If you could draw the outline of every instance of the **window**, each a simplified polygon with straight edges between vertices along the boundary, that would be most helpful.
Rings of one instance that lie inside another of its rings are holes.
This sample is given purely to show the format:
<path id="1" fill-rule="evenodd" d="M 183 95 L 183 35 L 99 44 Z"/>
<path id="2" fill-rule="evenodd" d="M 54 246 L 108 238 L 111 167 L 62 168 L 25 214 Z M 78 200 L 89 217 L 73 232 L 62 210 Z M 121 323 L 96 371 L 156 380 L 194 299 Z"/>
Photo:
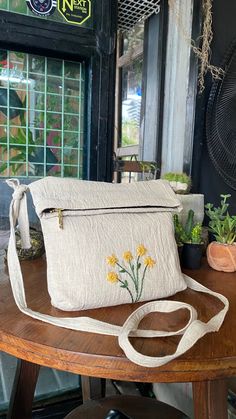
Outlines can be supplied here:
<path id="1" fill-rule="evenodd" d="M 117 129 L 116 134 L 116 147 L 115 151 L 117 156 L 124 160 L 128 160 L 136 158 L 139 153 L 140 130 L 141 114 L 142 92 L 143 55 L 143 46 L 144 24 L 140 23 L 130 32 L 125 32 L 119 36 L 119 53 L 117 63 L 118 68 L 117 77 L 117 102 L 116 107 L 121 110 L 117 114 L 116 125 Z M 123 181 L 132 179 L 136 179 L 136 175 L 123 172 L 121 177 Z"/>
<path id="2" fill-rule="evenodd" d="M 27 15 L 28 11 L 23 8 L 22 2 L 4 2 L 0 0 L 0 8 L 6 8 L 0 13 L 3 23 L 0 27 L 0 50 L 3 56 L 3 76 L 12 77 L 15 70 L 22 73 L 24 77 L 18 85 L 6 80 L 0 80 L 0 94 L 6 98 L 0 113 L 1 135 L 6 137 L 1 143 L 0 158 L 2 166 L 0 176 L 14 175 L 29 177 L 49 175 L 82 177 L 86 179 L 106 181 L 111 180 L 112 168 L 112 150 L 114 102 L 115 45 L 117 0 L 90 0 L 92 9 L 92 27 L 90 28 L 56 22 Z M 19 128 L 23 128 L 24 144 L 18 143 L 12 137 L 20 132 Z M 22 111 L 13 118 L 12 110 L 21 107 Z M 12 106 L 13 95 L 18 102 Z M 12 145 L 23 146 L 17 150 Z M 21 168 L 16 160 L 20 158 Z M 28 81 L 22 84 L 23 79 Z"/>
<path id="3" fill-rule="evenodd" d="M 142 80 L 143 58 L 143 44 L 144 24 L 138 24 L 132 32 L 126 32 L 119 37 L 119 41 L 122 53 L 119 55 L 117 64 L 119 69 L 117 83 L 117 87 L 121 92 L 121 100 L 122 104 L 121 108 L 120 121 L 117 121 L 119 134 L 119 138 L 117 138 L 118 147 L 125 147 L 139 144 L 140 132 L 140 118 L 142 94 Z M 136 148 L 136 150 L 136 155 L 138 148 Z"/>
<path id="4" fill-rule="evenodd" d="M 120 37 L 118 47 L 117 72 L 116 83 L 116 102 L 115 145 L 114 150 L 119 163 L 114 167 L 121 167 L 121 176 L 115 176 L 113 179 L 118 180 L 130 179 L 130 174 L 123 172 L 127 165 L 120 159 L 136 159 L 142 162 L 141 166 L 134 163 L 133 166 L 136 173 L 132 173 L 132 177 L 136 180 L 138 176 L 137 172 L 142 173 L 141 178 L 149 178 L 150 174 L 155 177 L 160 173 L 161 159 L 164 83 L 167 30 L 167 21 L 168 17 L 167 4 L 163 3 L 159 13 L 151 15 L 144 23 L 136 25 L 132 31 L 123 33 Z"/>
<path id="5" fill-rule="evenodd" d="M 1 14 L 2 24 L 0 30 L 0 122 L 0 218 L 8 217 L 9 207 L 12 192 L 3 179 L 9 176 L 23 177 L 23 182 L 27 184 L 36 178 L 48 175 L 74 177 L 93 180 L 110 181 L 112 177 L 112 144 L 114 128 L 114 95 L 116 16 L 117 4 L 116 0 L 91 0 L 93 15 L 93 28 L 88 28 L 56 22 L 3 10 Z M 37 220 L 31 202 L 28 204 L 30 223 L 36 224 Z M 7 3 L 12 7 L 16 2 L 11 2 Z"/>
<path id="6" fill-rule="evenodd" d="M 27 54 L 15 51 L 7 51 L 1 50 L 0 55 L 1 59 L 0 64 L 0 176 L 40 177 L 48 175 L 68 177 L 83 177 L 84 124 L 85 62 L 76 62 Z"/>
<path id="7" fill-rule="evenodd" d="M 122 78 L 121 82 L 122 88 L 122 101 L 121 124 L 121 147 L 135 145 L 139 145 L 140 131 L 141 101 L 142 99 L 142 81 L 143 59 L 143 44 L 144 24 L 140 24 L 135 27 L 133 31 L 129 33 L 124 33 L 123 38 L 123 44 L 124 54 L 119 59 L 119 65 L 121 69 Z"/>

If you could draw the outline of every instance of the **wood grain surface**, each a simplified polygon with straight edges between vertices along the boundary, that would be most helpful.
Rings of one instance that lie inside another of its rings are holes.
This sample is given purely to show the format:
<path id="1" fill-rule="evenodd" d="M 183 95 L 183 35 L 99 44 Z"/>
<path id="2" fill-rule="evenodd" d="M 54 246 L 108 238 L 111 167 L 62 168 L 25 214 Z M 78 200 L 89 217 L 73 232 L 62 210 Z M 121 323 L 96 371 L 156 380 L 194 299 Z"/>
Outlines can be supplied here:
<path id="1" fill-rule="evenodd" d="M 236 374 L 236 273 L 225 273 L 214 271 L 204 263 L 201 269 L 187 273 L 206 286 L 225 295 L 230 300 L 230 308 L 223 325 L 219 332 L 209 334 L 196 343 L 194 347 L 181 357 L 162 367 L 148 369 L 134 364 L 127 359 L 118 344 L 117 338 L 113 337 L 69 330 L 53 326 L 31 318 L 21 313 L 16 306 L 13 299 L 7 273 L 1 275 L 0 312 L 0 350 L 32 363 L 69 371 L 83 375 L 129 381 L 150 382 L 172 382 L 209 380 L 218 379 Z M 33 261 L 22 262 L 28 304 L 31 309 L 36 310 L 56 316 L 90 316 L 97 319 L 121 325 L 127 317 L 139 304 L 118 306 L 114 307 L 70 313 L 57 310 L 51 306 L 46 284 L 46 264 L 44 258 Z M 207 320 L 221 308 L 221 303 L 211 296 L 187 290 L 176 295 L 171 299 L 183 301 L 193 304 L 198 311 L 200 319 Z M 156 338 L 148 339 L 138 338 L 132 339 L 136 349 L 147 355 L 158 356 L 173 352 L 180 337 L 169 338 Z M 146 317 L 142 322 L 142 327 L 155 328 L 164 327 L 170 331 L 180 327 L 187 318 L 185 311 L 181 310 L 170 315 L 153 314 Z"/>

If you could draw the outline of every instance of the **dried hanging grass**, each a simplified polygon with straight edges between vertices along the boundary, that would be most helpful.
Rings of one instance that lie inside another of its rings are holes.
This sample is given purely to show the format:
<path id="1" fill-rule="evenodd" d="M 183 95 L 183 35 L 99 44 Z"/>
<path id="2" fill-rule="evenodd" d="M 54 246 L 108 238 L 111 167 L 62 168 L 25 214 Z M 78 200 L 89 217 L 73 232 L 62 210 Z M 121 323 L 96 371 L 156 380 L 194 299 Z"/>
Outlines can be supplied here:
<path id="1" fill-rule="evenodd" d="M 174 15 L 178 25 L 186 41 L 187 41 L 198 58 L 200 62 L 200 69 L 198 79 L 200 90 L 199 88 L 201 94 L 205 88 L 204 83 L 205 75 L 209 71 L 214 79 L 221 79 L 224 74 L 224 70 L 221 68 L 210 64 L 211 56 L 211 43 L 213 38 L 212 23 L 212 4 L 213 0 L 203 0 L 203 28 L 201 37 L 199 39 L 201 42 L 201 46 L 200 48 L 196 46 L 195 41 L 190 38 L 186 32 L 179 15 L 175 10 L 175 0 L 168 0 L 169 8 Z"/>

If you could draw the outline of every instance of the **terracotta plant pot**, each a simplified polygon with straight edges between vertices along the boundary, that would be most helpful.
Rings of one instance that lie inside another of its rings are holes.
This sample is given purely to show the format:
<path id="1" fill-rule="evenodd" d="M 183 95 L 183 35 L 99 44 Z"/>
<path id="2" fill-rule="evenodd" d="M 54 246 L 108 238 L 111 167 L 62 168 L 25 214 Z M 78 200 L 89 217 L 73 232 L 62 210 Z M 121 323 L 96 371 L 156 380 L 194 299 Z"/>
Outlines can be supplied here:
<path id="1" fill-rule="evenodd" d="M 214 241 L 209 244 L 207 248 L 207 256 L 208 264 L 214 269 L 218 271 L 231 272 L 235 272 L 236 270 L 236 244 L 227 244 L 219 243 Z"/>

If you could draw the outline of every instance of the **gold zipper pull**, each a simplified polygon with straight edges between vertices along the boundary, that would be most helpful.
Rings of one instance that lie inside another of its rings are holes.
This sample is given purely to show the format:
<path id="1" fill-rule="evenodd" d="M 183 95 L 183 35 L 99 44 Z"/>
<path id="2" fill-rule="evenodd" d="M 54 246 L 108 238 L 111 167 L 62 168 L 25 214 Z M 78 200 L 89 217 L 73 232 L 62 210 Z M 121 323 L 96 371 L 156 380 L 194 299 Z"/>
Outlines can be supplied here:
<path id="1" fill-rule="evenodd" d="M 60 229 L 63 229 L 63 209 L 57 208 L 51 210 L 48 212 L 53 213 L 57 213 L 58 216 L 59 226 Z"/>
<path id="2" fill-rule="evenodd" d="M 57 209 L 58 214 L 59 226 L 60 229 L 63 229 L 63 210 L 61 209 Z"/>

